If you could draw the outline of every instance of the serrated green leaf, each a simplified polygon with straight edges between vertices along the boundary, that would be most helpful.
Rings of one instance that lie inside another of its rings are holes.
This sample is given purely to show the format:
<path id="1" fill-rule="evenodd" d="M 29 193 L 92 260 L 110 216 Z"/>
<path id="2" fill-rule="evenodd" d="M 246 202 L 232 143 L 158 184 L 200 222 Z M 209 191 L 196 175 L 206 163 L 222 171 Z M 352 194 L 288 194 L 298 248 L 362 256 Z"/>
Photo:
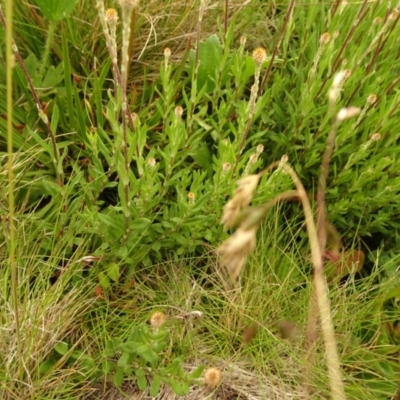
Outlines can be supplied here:
<path id="1" fill-rule="evenodd" d="M 197 74 L 197 86 L 198 90 L 202 89 L 206 83 L 206 92 L 212 92 L 215 87 L 215 81 L 217 78 L 217 69 L 222 56 L 223 49 L 217 35 L 213 34 L 203 42 L 199 43 L 199 62 Z M 195 53 L 193 50 L 190 55 L 190 67 L 192 71 L 195 67 L 194 63 L 195 61 Z"/>
<path id="2" fill-rule="evenodd" d="M 61 20 L 67 16 L 72 12 L 76 5 L 78 0 L 37 0 L 37 5 L 39 6 L 40 10 L 44 15 L 45 17 L 54 22 Z"/>
<path id="3" fill-rule="evenodd" d="M 47 71 L 44 79 L 40 85 L 44 88 L 53 88 L 59 84 L 64 78 L 64 67 L 63 63 L 59 63 L 59 64 L 55 69 L 54 66 L 50 66 Z"/>

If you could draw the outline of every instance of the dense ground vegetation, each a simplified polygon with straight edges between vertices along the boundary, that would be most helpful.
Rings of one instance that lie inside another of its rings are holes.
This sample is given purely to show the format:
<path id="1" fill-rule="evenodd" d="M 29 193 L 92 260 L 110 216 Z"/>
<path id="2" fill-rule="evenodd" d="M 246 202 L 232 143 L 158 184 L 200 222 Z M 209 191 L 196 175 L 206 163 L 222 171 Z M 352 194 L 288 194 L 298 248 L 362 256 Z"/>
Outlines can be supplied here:
<path id="1" fill-rule="evenodd" d="M 229 236 L 220 223 L 225 204 L 235 191 L 237 180 L 251 176 L 278 160 L 278 168 L 262 176 L 251 205 L 259 206 L 295 187 L 285 166 L 290 165 L 303 183 L 314 210 L 322 159 L 332 128 L 336 133 L 326 186 L 327 233 L 326 271 L 331 309 L 346 395 L 350 399 L 389 399 L 398 397 L 400 336 L 399 302 L 400 196 L 399 158 L 400 74 L 400 4 L 391 1 L 333 2 L 195 1 L 154 1 L 129 8 L 130 0 L 109 2 L 102 11 L 103 1 L 14 0 L 14 16 L 0 26 L 0 148 L 0 299 L 1 309 L 0 398 L 5 399 L 63 399 L 120 398 L 146 390 L 146 395 L 230 398 L 326 398 L 331 394 L 322 337 L 316 341 L 311 361 L 303 340 L 312 314 L 312 266 L 303 212 L 297 201 L 278 202 L 265 217 L 258 232 L 258 245 L 234 283 L 219 262 L 216 250 Z M 12 127 L 8 127 L 7 91 L 6 24 L 12 24 L 16 62 L 12 74 Z M 338 111 L 358 108 L 354 117 L 336 123 Z M 6 154 L 11 139 L 13 155 Z"/>

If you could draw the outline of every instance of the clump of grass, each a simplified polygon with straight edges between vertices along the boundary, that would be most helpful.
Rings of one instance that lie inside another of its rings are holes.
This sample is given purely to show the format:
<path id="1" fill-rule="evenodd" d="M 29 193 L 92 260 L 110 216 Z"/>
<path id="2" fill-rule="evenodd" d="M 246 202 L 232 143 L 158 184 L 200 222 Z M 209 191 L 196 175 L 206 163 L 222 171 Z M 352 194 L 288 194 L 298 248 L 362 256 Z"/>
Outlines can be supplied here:
<path id="1" fill-rule="evenodd" d="M 314 279 L 313 286 L 315 291 L 312 295 L 317 305 L 325 345 L 326 359 L 332 398 L 340 400 L 345 398 L 344 388 L 341 376 L 341 371 L 330 308 L 328 300 L 329 293 L 323 270 L 325 259 L 324 255 L 326 247 L 326 217 L 325 194 L 329 163 L 332 156 L 337 128 L 342 121 L 355 116 L 361 111 L 354 107 L 341 109 L 334 119 L 333 126 L 328 136 L 326 149 L 323 156 L 317 196 L 317 213 L 315 221 L 307 194 L 296 173 L 286 162 L 277 162 L 259 173 L 242 179 L 238 182 L 239 186 L 234 196 L 225 206 L 222 221 L 226 228 L 234 226 L 237 222 L 239 212 L 244 208 L 242 217 L 239 226 L 231 238 L 222 244 L 218 250 L 222 257 L 222 263 L 228 268 L 232 281 L 238 277 L 244 265 L 247 255 L 252 253 L 255 249 L 256 233 L 265 215 L 274 204 L 287 199 L 297 198 L 301 201 L 305 216 L 305 223 L 310 242 L 311 257 L 314 268 Z M 279 167 L 288 173 L 297 190 L 286 192 L 269 201 L 266 205 L 246 210 L 252 199 L 255 190 L 264 174 L 268 173 L 274 167 Z M 307 352 L 312 351 L 313 343 L 317 341 L 316 310 L 311 301 L 309 321 L 306 334 L 306 342 Z M 340 73 L 334 80 L 329 96 L 331 107 L 335 104 L 338 97 L 338 89 L 345 73 Z"/>
<path id="2" fill-rule="evenodd" d="M 16 213 L 17 223 L 15 239 L 18 244 L 15 255 L 18 276 L 17 297 L 17 310 L 12 304 L 9 293 L 9 273 L 2 273 L 0 279 L 2 290 L 0 301 L 2 307 L 0 337 L 3 348 L 0 362 L 2 366 L 0 392 L 1 399 L 16 399 L 65 398 L 72 396 L 80 397 L 86 390 L 85 375 L 90 377 L 91 371 L 79 370 L 84 357 L 84 352 L 72 362 L 71 355 L 75 350 L 85 349 L 88 344 L 86 331 L 82 324 L 95 300 L 93 283 L 81 281 L 77 284 L 72 284 L 81 278 L 83 264 L 79 260 L 82 253 L 78 250 L 68 261 L 64 259 L 62 246 L 54 248 L 53 255 L 44 260 L 39 251 L 35 254 L 29 245 L 29 252 L 23 242 L 35 242 L 38 250 L 38 232 L 26 225 L 31 217 Z M 55 350 L 68 344 L 72 347 L 62 355 Z M 1 264 L 2 271 L 8 270 L 8 260 L 2 259 Z M 19 335 L 16 335 L 16 311 L 19 316 Z M 7 244 L 2 240 L 0 247 L 3 251 Z M 80 380 L 83 384 L 77 385 Z"/>
<path id="3" fill-rule="evenodd" d="M 36 328 L 45 316 L 50 322 L 43 337 L 40 328 L 12 339 L 11 300 L 5 289 L 2 300 L 6 308 L 4 338 L 12 351 L 3 358 L 8 376 L 14 375 L 15 343 L 26 346 L 39 362 L 35 365 L 28 355 L 19 356 L 19 379 L 3 385 L 5 398 L 17 389 L 28 398 L 78 397 L 90 393 L 107 398 L 113 374 L 107 368 L 106 343 L 112 338 L 126 339 L 128 333 L 161 308 L 166 312 L 172 339 L 162 357 L 167 365 L 175 356 L 186 357 L 185 371 L 193 371 L 200 364 L 222 371 L 222 381 L 194 389 L 193 396 L 234 394 L 241 397 L 300 398 L 311 388 L 314 397 L 343 396 L 340 384 L 330 390 L 338 376 L 331 322 L 322 326 L 334 366 L 327 380 L 326 362 L 319 350 L 318 311 L 326 311 L 326 286 L 321 278 L 321 257 L 325 257 L 331 306 L 346 392 L 356 398 L 393 396 L 397 371 L 392 358 L 397 350 L 395 262 L 387 254 L 367 254 L 367 262 L 377 260 L 370 274 L 355 265 L 364 253 L 346 247 L 358 245 L 358 237 L 396 226 L 397 160 L 392 154 L 397 138 L 390 135 L 398 106 L 392 45 L 398 39 L 397 12 L 377 3 L 296 7 L 293 0 L 287 6 L 254 2 L 243 5 L 202 1 L 185 4 L 169 2 L 142 3 L 125 29 L 125 39 L 115 24 L 116 11 L 87 9 L 82 2 L 73 16 L 59 23 L 51 41 L 41 11 L 32 5 L 18 3 L 15 38 L 27 71 L 15 68 L 13 121 L 0 95 L 1 129 L 7 119 L 12 138 L 8 172 L 1 163 L 1 216 L 6 230 L 17 225 L 17 239 L 11 240 L 10 255 L 17 250 L 19 285 L 14 278 L 14 312 L 20 311 L 23 328 L 29 325 L 28 313 L 39 310 L 33 321 Z M 310 216 L 308 201 L 322 156 L 323 160 L 316 200 L 316 229 L 312 230 L 316 286 L 309 285 L 310 262 L 301 222 L 288 218 L 283 232 L 280 213 L 268 216 L 260 233 L 267 236 L 262 250 L 256 246 L 255 235 L 259 221 L 272 205 L 283 207 L 282 202 L 302 199 Z M 240 276 L 240 286 L 228 282 L 212 257 L 207 258 L 204 249 L 214 249 L 223 234 L 217 224 L 224 201 L 232 191 L 235 178 L 240 181 L 233 199 L 226 205 L 224 222 L 229 226 L 238 214 L 240 227 L 221 248 L 233 279 Z M 264 177 L 254 171 L 276 158 L 275 171 Z M 359 110 L 347 106 L 356 103 L 362 110 L 354 124 L 342 119 Z M 137 386 L 127 381 L 121 390 L 137 392 Z M 292 191 L 291 177 L 307 186 Z M 6 259 L 8 237 L 4 237 L 0 253 Z M 243 253 L 255 252 L 245 270 Z M 118 68 L 119 51 L 130 67 Z M 268 183 L 262 193 L 254 191 L 259 181 Z M 10 279 L 3 267 L 2 284 L 6 289 Z M 251 203 L 268 205 L 237 212 Z M 326 105 L 325 87 L 334 80 Z M 247 50 L 257 48 L 256 63 Z M 53 315 L 60 315 L 61 326 L 54 325 Z M 264 9 L 277 19 L 267 22 Z M 21 386 L 25 374 L 31 388 Z M 215 27 L 215 16 L 219 14 L 222 22 Z M 102 374 L 101 387 L 93 381 Z M 298 332 L 308 332 L 307 340 Z"/>

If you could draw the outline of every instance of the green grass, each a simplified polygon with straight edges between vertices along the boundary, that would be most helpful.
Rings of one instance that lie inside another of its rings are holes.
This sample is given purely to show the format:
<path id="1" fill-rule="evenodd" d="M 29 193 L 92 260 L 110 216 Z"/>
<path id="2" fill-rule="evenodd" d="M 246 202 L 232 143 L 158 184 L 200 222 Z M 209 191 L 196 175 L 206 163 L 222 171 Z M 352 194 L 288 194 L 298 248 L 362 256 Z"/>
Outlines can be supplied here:
<path id="1" fill-rule="evenodd" d="M 200 1 L 180 2 L 170 0 L 141 5 L 135 18 L 133 59 L 129 73 L 127 96 L 130 110 L 138 115 L 134 127 L 121 128 L 121 98 L 114 98 L 111 65 L 96 9 L 80 1 L 71 15 L 56 23 L 47 64 L 43 60 L 49 23 L 34 2 L 15 1 L 14 38 L 40 100 L 40 116 L 22 68 L 16 67 L 13 74 L 13 178 L 8 176 L 6 78 L 0 73 L 0 304 L 2 310 L 0 328 L 0 398 L 5 399 L 111 399 L 140 393 L 133 373 L 117 389 L 113 384 L 116 374 L 103 366 L 108 362 L 118 363 L 119 354 L 106 354 L 110 339 L 128 340 L 133 328 L 146 323 L 155 311 L 166 313 L 169 342 L 159 355 L 164 368 L 179 356 L 187 373 L 201 365 L 220 368 L 224 378 L 213 394 L 232 398 L 321 399 L 331 397 L 322 335 L 318 335 L 310 365 L 305 344 L 313 269 L 303 215 L 295 201 L 270 210 L 258 233 L 256 250 L 248 259 L 238 281 L 233 284 L 216 256 L 216 248 L 229 236 L 220 225 L 223 206 L 231 196 L 238 178 L 256 172 L 285 155 L 313 198 L 317 186 L 320 164 L 334 115 L 343 107 L 360 106 L 361 116 L 343 122 L 338 129 L 328 177 L 326 197 L 328 218 L 340 234 L 345 252 L 361 248 L 367 258 L 363 269 L 329 283 L 329 297 L 347 399 L 395 399 L 399 382 L 399 231 L 399 72 L 399 13 L 384 2 L 337 4 L 297 2 L 288 21 L 287 11 L 293 2 L 271 3 L 254 0 L 245 5 L 238 1 L 208 2 L 202 10 Z M 251 204 L 261 205 L 294 186 L 281 169 L 263 178 Z M 267 60 L 261 67 L 262 93 L 255 102 L 254 115 L 249 114 L 248 105 L 255 66 L 251 54 L 256 47 L 267 48 Z M 327 96 L 335 72 L 345 68 L 352 70 L 331 110 Z M 192 383 L 191 400 L 212 395 L 213 390 L 200 381 Z M 167 70 L 164 66 L 164 48 L 169 46 L 172 53 Z M 126 170 L 123 136 L 126 132 L 129 164 Z M 329 31 L 330 41 L 322 47 L 319 37 Z M 289 339 L 284 339 L 283 324 L 290 323 Z M 0 68 L 6 69 L 5 52 L 0 52 Z M 172 399 L 169 385 L 164 385 L 161 393 Z M 5 33 L 0 27 L 0 47 L 5 48 Z M 197 37 L 201 38 L 198 55 L 193 49 Z M 304 388 L 312 381 L 312 394 L 307 396 Z M 229 5 L 226 33 L 224 2 Z M 175 115 L 176 106 L 183 107 L 183 117 Z M 17 306 L 13 305 L 12 288 L 16 288 Z M 246 47 L 240 47 L 240 37 L 247 36 Z M 14 186 L 15 207 L 8 194 Z M 376 95 L 376 103 L 367 103 L 369 95 Z M 17 272 L 18 284 L 12 281 L 12 270 Z M 16 306 L 19 314 L 19 334 L 16 327 Z M 259 144 L 265 149 L 254 159 Z M 204 13 L 201 25 L 197 22 L 200 11 Z M 370 139 L 379 131 L 379 140 Z"/>

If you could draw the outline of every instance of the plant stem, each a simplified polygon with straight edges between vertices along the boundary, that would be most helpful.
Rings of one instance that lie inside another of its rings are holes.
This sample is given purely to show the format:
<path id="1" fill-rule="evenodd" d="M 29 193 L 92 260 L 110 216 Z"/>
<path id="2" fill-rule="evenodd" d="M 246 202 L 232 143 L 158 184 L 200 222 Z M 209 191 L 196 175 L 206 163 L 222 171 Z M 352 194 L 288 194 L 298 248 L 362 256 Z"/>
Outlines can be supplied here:
<path id="1" fill-rule="evenodd" d="M 224 30 L 225 40 L 226 38 L 226 37 L 228 29 L 228 14 L 229 0 L 225 0 L 224 20 Z"/>
<path id="2" fill-rule="evenodd" d="M 13 127 L 12 123 L 13 115 L 13 100 L 12 96 L 13 84 L 12 80 L 13 76 L 14 59 L 13 48 L 12 30 L 13 24 L 13 0 L 8 0 L 5 6 L 6 17 L 8 22 L 6 26 L 6 60 L 7 100 L 7 141 L 8 163 L 8 180 L 9 188 L 8 193 L 9 205 L 8 209 L 9 225 L 9 260 L 11 272 L 11 282 L 12 302 L 15 318 L 15 330 L 17 345 L 17 354 L 19 365 L 19 379 L 22 379 L 23 374 L 22 355 L 20 328 L 18 292 L 18 273 L 15 256 L 16 243 L 15 242 L 14 209 L 15 205 L 14 198 L 14 181 L 13 158 Z M 0 10 L 2 19 L 4 19 L 1 9 Z"/>
<path id="3" fill-rule="evenodd" d="M 118 65 L 117 49 L 116 44 L 113 40 L 112 36 L 111 36 L 105 20 L 105 13 L 103 0 L 96 0 L 96 7 L 98 8 L 99 16 L 103 31 L 106 40 L 106 44 L 111 58 L 113 70 L 114 86 L 114 94 L 116 98 L 117 96 L 118 88 L 121 83 L 121 74 Z"/>
<path id="4" fill-rule="evenodd" d="M 19 52 L 18 48 L 12 38 L 12 50 L 25 76 L 32 95 L 38 111 L 39 116 L 45 124 L 49 134 L 52 145 L 53 153 L 52 158 L 55 165 L 55 169 L 57 178 L 57 183 L 61 186 L 63 186 L 63 174 L 58 170 L 59 164 L 59 159 L 55 136 L 51 128 L 51 126 L 46 114 L 45 113 L 34 86 L 32 80 L 26 67 L 23 59 Z M 0 7 L 0 21 L 6 31 L 8 29 L 8 25 Z"/>
<path id="5" fill-rule="evenodd" d="M 289 21 L 296 2 L 296 0 L 291 0 L 287 11 L 285 17 L 282 28 L 279 35 L 277 43 L 274 48 L 268 68 L 265 74 L 259 89 L 259 95 L 261 95 L 267 82 L 270 72 L 271 72 L 274 61 L 279 49 L 281 43 Z"/>
<path id="6" fill-rule="evenodd" d="M 51 45 L 53 41 L 55 27 L 55 23 L 52 21 L 50 21 L 49 24 L 48 32 L 46 41 L 45 46 L 42 62 L 39 72 L 39 76 L 43 79 L 45 70 L 48 63 L 48 61 L 50 53 Z"/>
<path id="7" fill-rule="evenodd" d="M 127 92 L 127 82 L 129 63 L 129 48 L 131 33 L 131 21 L 133 8 L 129 7 L 121 7 L 123 24 L 122 41 L 122 50 L 121 73 L 122 106 L 122 145 L 125 164 L 126 176 L 123 183 L 124 187 L 124 193 L 126 206 L 124 212 L 126 220 L 126 232 L 129 228 L 130 214 L 130 201 L 129 197 L 130 185 L 130 177 L 129 179 L 130 166 L 128 154 L 128 148 L 127 129 L 128 117 L 131 121 L 131 115 L 128 109 Z"/>
<path id="8" fill-rule="evenodd" d="M 307 194 L 302 184 L 297 175 L 291 167 L 278 161 L 272 164 L 266 169 L 259 174 L 263 174 L 280 165 L 291 177 L 296 187 L 298 195 L 302 203 L 311 250 L 311 256 L 314 267 L 314 283 L 315 295 L 318 306 L 321 326 L 325 345 L 326 361 L 328 369 L 329 382 L 331 390 L 331 396 L 333 400 L 345 400 L 345 395 L 336 341 L 334 331 L 328 296 L 329 290 L 325 280 L 323 269 L 323 261 L 321 249 L 318 239 L 316 226 Z"/>
<path id="9" fill-rule="evenodd" d="M 325 197 L 328 173 L 330 160 L 333 152 L 336 134 L 339 123 L 336 118 L 328 135 L 327 141 L 326 148 L 324 152 L 321 165 L 321 169 L 318 186 L 317 193 L 317 229 L 319 246 L 322 254 L 324 253 L 326 244 L 326 210 Z"/>

